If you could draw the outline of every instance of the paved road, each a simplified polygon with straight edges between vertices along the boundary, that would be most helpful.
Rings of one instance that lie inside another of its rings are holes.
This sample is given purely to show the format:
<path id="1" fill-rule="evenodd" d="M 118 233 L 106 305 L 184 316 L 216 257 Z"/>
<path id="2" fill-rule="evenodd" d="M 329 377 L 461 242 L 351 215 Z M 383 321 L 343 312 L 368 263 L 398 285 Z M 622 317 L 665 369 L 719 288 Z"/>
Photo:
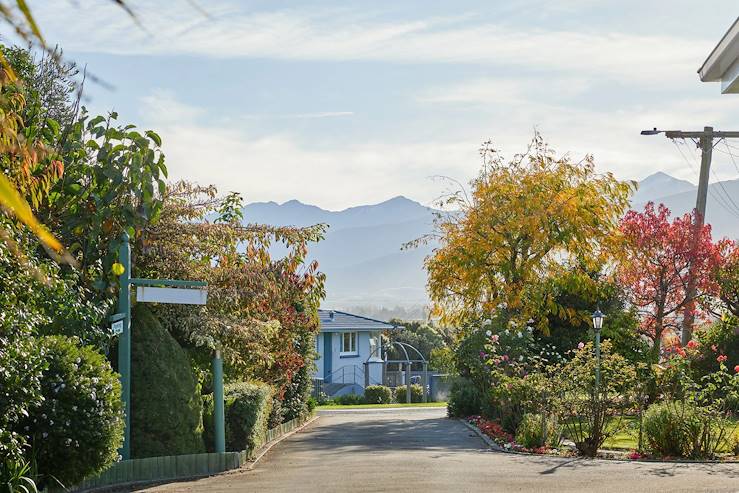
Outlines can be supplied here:
<path id="1" fill-rule="evenodd" d="M 739 464 L 716 465 L 640 463 L 551 458 L 498 453 L 487 450 L 482 441 L 459 422 L 444 418 L 444 409 L 346 412 L 325 414 L 307 428 L 277 445 L 251 470 L 222 475 L 186 483 L 175 483 L 145 490 L 160 492 L 333 492 L 515 492 L 635 492 L 639 491 L 672 492 L 739 492 Z"/>

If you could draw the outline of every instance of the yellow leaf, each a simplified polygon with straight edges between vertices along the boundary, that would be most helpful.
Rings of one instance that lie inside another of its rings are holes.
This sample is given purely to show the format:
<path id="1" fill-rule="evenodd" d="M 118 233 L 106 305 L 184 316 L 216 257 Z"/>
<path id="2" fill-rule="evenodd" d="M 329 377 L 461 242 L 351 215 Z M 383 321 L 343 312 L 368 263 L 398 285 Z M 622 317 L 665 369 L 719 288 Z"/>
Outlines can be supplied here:
<path id="1" fill-rule="evenodd" d="M 58 253 L 62 253 L 63 248 L 61 244 L 36 218 L 33 214 L 30 207 L 27 203 L 16 190 L 4 174 L 0 173 L 0 205 L 4 207 L 13 214 L 32 231 L 43 244 Z"/>

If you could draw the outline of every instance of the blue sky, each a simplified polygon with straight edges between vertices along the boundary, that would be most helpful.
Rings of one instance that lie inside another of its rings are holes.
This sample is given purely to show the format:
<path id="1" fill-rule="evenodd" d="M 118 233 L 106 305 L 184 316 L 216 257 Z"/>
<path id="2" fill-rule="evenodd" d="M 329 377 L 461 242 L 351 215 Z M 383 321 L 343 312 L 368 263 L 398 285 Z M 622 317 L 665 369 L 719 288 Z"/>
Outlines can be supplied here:
<path id="1" fill-rule="evenodd" d="M 171 176 L 217 185 L 222 191 L 239 191 L 250 201 L 297 199 L 331 209 L 381 201 L 402 194 L 429 205 L 447 186 L 433 176 L 448 176 L 465 183 L 479 171 L 478 146 L 489 138 L 508 155 L 523 150 L 536 126 L 554 148 L 577 157 L 592 152 L 600 171 L 612 171 L 621 179 L 639 179 L 659 170 L 696 182 L 695 172 L 666 138 L 639 136 L 639 129 L 652 127 L 693 129 L 708 124 L 725 129 L 739 129 L 739 97 L 721 94 L 718 85 L 701 83 L 695 72 L 736 16 L 735 1 L 585 1 L 323 1 L 319 2 L 196 0 L 208 14 L 206 18 L 186 0 L 129 1 L 145 28 L 140 29 L 107 0 L 35 1 L 31 3 L 49 43 L 60 43 L 68 56 L 116 87 L 112 90 L 88 83 L 87 104 L 93 112 L 118 111 L 122 121 L 157 130 L 162 136 Z M 718 155 L 714 169 L 718 178 L 736 178 L 737 171 L 724 155 Z M 696 151 L 686 147 L 688 160 L 698 157 Z"/>

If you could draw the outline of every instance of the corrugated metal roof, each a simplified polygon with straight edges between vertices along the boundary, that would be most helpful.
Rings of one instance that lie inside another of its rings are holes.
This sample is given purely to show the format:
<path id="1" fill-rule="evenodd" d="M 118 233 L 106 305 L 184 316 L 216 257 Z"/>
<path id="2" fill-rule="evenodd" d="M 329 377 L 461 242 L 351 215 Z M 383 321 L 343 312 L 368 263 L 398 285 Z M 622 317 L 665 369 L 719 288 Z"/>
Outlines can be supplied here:
<path id="1" fill-rule="evenodd" d="M 344 312 L 332 310 L 318 310 L 322 332 L 364 331 L 376 331 L 398 329 L 401 327 L 386 322 Z"/>

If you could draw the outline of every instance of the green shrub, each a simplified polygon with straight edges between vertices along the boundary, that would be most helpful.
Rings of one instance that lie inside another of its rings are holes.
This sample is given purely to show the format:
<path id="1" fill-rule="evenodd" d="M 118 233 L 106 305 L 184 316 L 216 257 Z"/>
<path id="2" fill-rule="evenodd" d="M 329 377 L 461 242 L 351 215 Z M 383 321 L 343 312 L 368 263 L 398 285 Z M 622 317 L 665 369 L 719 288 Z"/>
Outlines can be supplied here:
<path id="1" fill-rule="evenodd" d="M 364 398 L 364 402 L 368 404 L 388 404 L 392 402 L 392 392 L 390 388 L 385 386 L 379 385 L 372 385 L 365 388 Z"/>
<path id="2" fill-rule="evenodd" d="M 421 384 L 411 384 L 411 403 L 418 403 L 423 402 L 424 388 Z M 407 386 L 403 385 L 395 388 L 394 396 L 397 403 L 402 404 L 407 403 Z"/>
<path id="3" fill-rule="evenodd" d="M 44 401 L 39 405 L 31 409 L 24 429 L 32 437 L 33 453 L 39 477 L 46 483 L 58 481 L 67 486 L 72 486 L 87 476 L 99 471 L 117 459 L 117 450 L 122 444 L 124 424 L 119 380 L 104 357 L 90 346 L 78 346 L 78 339 L 61 336 L 48 336 L 36 340 L 49 366 L 43 373 L 41 384 Z"/>
<path id="4" fill-rule="evenodd" d="M 716 451 L 723 448 L 731 449 L 733 423 L 721 416 L 714 415 L 709 408 L 699 407 L 683 402 L 667 401 L 654 404 L 648 408 L 643 418 L 643 431 L 645 444 L 648 451 L 660 456 L 683 457 L 698 459 L 715 457 Z"/>
<path id="5" fill-rule="evenodd" d="M 642 428 L 645 445 L 647 450 L 659 456 L 684 457 L 690 456 L 701 431 L 701 421 L 695 407 L 688 404 L 675 402 L 655 403 L 648 408 L 643 417 Z"/>
<path id="6" fill-rule="evenodd" d="M 199 384 L 193 372 L 191 362 L 186 352 L 160 323 L 147 307 L 140 304 L 135 308 L 132 326 L 132 369 L 131 398 L 132 405 L 131 428 L 131 454 L 135 458 L 196 453 L 204 452 L 202 416 L 202 398 Z"/>
<path id="7" fill-rule="evenodd" d="M 554 419 L 548 418 L 543 418 L 542 415 L 534 414 L 525 414 L 521 420 L 515 435 L 515 441 L 519 444 L 527 448 L 532 449 L 539 448 L 544 446 L 555 447 L 559 446 L 561 435 L 561 430 Z"/>
<path id="8" fill-rule="evenodd" d="M 336 404 L 343 405 L 356 405 L 364 403 L 362 396 L 357 394 L 349 393 L 350 394 L 345 394 L 334 398 L 333 400 Z"/>
<path id="9" fill-rule="evenodd" d="M 225 389 L 225 419 L 226 447 L 227 451 L 256 450 L 264 444 L 272 405 L 273 390 L 269 385 L 259 382 L 240 382 L 227 385 Z"/>
<path id="10" fill-rule="evenodd" d="M 466 417 L 480 414 L 482 405 L 483 398 L 479 389 L 469 380 L 464 378 L 460 378 L 453 383 L 449 397 L 447 408 L 448 417 Z"/>

